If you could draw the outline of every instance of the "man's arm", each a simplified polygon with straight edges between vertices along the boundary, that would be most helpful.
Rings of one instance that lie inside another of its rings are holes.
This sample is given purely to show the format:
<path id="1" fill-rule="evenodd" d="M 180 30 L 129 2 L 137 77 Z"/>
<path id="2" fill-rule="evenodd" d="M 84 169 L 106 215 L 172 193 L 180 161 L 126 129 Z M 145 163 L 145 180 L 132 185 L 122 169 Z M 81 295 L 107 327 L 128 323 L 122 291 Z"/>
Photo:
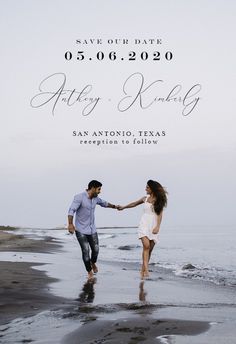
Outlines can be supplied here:
<path id="1" fill-rule="evenodd" d="M 75 227 L 73 223 L 73 217 L 72 215 L 68 215 L 68 229 L 69 233 L 73 234 L 75 231 Z"/>
<path id="2" fill-rule="evenodd" d="M 118 206 L 110 203 L 108 201 L 107 206 L 107 208 L 110 208 L 117 209 Z"/>
<path id="3" fill-rule="evenodd" d="M 106 201 L 101 199 L 102 198 L 97 197 L 97 204 L 101 206 L 102 207 L 110 208 L 114 209 L 118 209 L 117 207 L 119 206 L 110 203 Z"/>
<path id="4" fill-rule="evenodd" d="M 75 227 L 73 223 L 73 220 L 74 214 L 79 207 L 80 207 L 82 200 L 82 199 L 81 195 L 76 195 L 69 209 L 68 214 L 68 229 L 69 233 L 73 234 L 75 231 Z"/>

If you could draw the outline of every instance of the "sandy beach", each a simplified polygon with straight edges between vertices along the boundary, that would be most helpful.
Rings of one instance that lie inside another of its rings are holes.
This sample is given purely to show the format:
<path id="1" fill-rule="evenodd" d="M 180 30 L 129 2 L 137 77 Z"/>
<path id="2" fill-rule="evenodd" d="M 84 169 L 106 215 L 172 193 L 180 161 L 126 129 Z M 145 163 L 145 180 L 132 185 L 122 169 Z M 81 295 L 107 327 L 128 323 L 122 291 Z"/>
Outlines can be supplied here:
<path id="1" fill-rule="evenodd" d="M 1 294 L 0 343 L 7 343 L 90 343 L 182 343 L 204 344 L 215 343 L 234 343 L 236 332 L 235 288 L 218 286 L 209 282 L 193 280 L 175 276 L 166 270 L 151 265 L 151 274 L 149 280 L 141 281 L 139 275 L 139 265 L 130 262 L 124 263 L 100 260 L 98 275 L 92 280 L 88 281 L 83 266 L 78 245 L 72 236 L 65 235 L 56 240 L 47 235 L 43 240 L 35 240 L 23 236 L 0 231 L 0 261 L 1 271 L 0 290 Z"/>
<path id="2" fill-rule="evenodd" d="M 38 313 L 38 312 L 60 304 L 63 300 L 49 293 L 49 284 L 56 280 L 48 276 L 43 272 L 31 268 L 32 263 L 26 262 L 18 262 L 0 261 L 0 268 L 1 272 L 0 287 L 1 298 L 0 305 L 0 324 L 4 324 L 20 316 L 31 316 Z M 0 231 L 0 252 L 9 251 L 22 252 L 53 252 L 61 247 L 57 243 L 50 244 L 50 238 L 46 238 L 44 241 L 40 240 L 33 240 L 25 238 L 24 236 L 7 233 Z M 41 265 L 40 262 L 33 265 Z"/>

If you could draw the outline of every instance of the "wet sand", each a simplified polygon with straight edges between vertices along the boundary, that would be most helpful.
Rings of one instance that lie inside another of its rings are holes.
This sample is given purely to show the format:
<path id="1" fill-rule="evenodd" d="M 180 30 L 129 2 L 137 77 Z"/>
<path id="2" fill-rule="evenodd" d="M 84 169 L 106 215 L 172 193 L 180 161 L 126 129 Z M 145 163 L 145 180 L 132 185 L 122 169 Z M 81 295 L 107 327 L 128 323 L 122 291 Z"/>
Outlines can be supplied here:
<path id="1" fill-rule="evenodd" d="M 49 292 L 49 284 L 57 280 L 48 276 L 43 272 L 31 268 L 32 263 L 24 262 L 10 262 L 0 261 L 0 269 L 1 273 L 0 284 L 0 324 L 5 324 L 18 317 L 29 317 L 43 310 L 58 307 L 64 302 L 63 298 L 55 296 Z M 45 240 L 33 240 L 25 238 L 24 236 L 7 233 L 0 231 L 0 252 L 6 251 L 25 252 L 54 252 L 60 248 L 59 244 L 54 242 L 52 243 L 50 238 L 46 238 Z M 39 263 L 34 263 L 33 266 L 42 265 Z"/>
<path id="2" fill-rule="evenodd" d="M 170 319 L 157 320 L 149 317 L 141 318 L 135 317 L 130 319 L 120 319 L 92 322 L 87 323 L 81 328 L 77 330 L 73 333 L 65 337 L 63 343 L 67 343 L 74 344 L 81 343 L 85 344 L 90 343 L 112 343 L 116 344 L 121 343 L 128 343 L 133 344 L 142 342 L 143 343 L 158 343 L 158 336 L 159 338 L 159 342 L 164 341 L 164 336 L 175 335 L 196 335 L 209 329 L 209 325 L 205 322 L 189 321 Z"/>
<path id="3" fill-rule="evenodd" d="M 7 326 L 0 328 L 0 342 L 11 343 L 15 334 L 19 338 L 18 342 L 51 343 L 78 344 L 125 343 L 135 344 L 140 343 L 210 344 L 216 343 L 221 344 L 233 343 L 236 333 L 235 292 L 233 288 L 225 288 L 201 281 L 190 280 L 175 276 L 158 267 L 153 266 L 149 280 L 141 281 L 137 264 L 99 261 L 99 272 L 93 280 L 88 281 L 81 259 L 78 244 L 72 236 L 67 236 L 63 242 L 52 240 L 48 237 L 43 240 L 34 240 L 6 233 L 0 232 L 0 251 L 9 253 L 11 259 L 17 258 L 17 262 L 0 261 L 1 275 L 0 285 L 1 299 L 1 314 L 0 321 Z M 58 310 L 59 312 L 44 314 L 44 321 L 37 316 L 44 310 Z M 19 320 L 17 324 L 9 321 L 19 317 L 29 319 L 27 323 Z M 40 251 L 45 257 L 46 265 L 41 264 L 42 255 L 35 254 Z M 31 257 L 33 262 L 18 262 L 25 259 Z M 25 257 L 23 252 L 27 252 Z"/>

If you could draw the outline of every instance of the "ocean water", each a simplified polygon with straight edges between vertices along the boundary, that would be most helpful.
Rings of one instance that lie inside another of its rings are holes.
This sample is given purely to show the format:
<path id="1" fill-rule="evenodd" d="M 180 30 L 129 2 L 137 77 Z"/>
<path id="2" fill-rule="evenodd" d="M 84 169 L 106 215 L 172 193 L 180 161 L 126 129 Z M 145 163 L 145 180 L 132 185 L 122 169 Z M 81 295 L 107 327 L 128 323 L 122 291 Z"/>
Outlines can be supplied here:
<path id="1" fill-rule="evenodd" d="M 150 268 L 154 270 L 160 267 L 167 269 L 168 271 L 184 278 L 203 279 L 219 285 L 223 285 L 236 286 L 236 240 L 235 227 L 231 226 L 226 227 L 196 226 L 168 227 L 162 226 L 160 234 L 160 241 L 154 248 L 150 262 Z M 141 242 L 137 237 L 137 228 L 98 228 L 100 247 L 99 259 L 106 261 L 128 262 L 132 263 L 141 264 L 142 249 Z M 38 240 L 42 237 L 49 236 L 63 241 L 68 239 L 68 234 L 66 229 L 58 229 L 22 228 L 16 232 Z M 193 269 L 186 269 L 186 264 L 191 264 Z M 75 236 L 70 239 L 77 243 Z"/>
<path id="2" fill-rule="evenodd" d="M 236 286 L 236 238 L 235 227 L 201 227 L 187 226 L 185 227 L 162 227 L 160 234 L 160 240 L 154 248 L 150 262 L 154 266 L 160 266 L 170 270 L 177 275 L 186 278 L 190 278 L 203 279 L 217 284 L 224 285 Z M 112 259 L 124 261 L 140 262 L 142 251 L 141 242 L 137 238 L 136 229 L 121 229 L 111 230 L 100 230 L 101 246 L 102 244 L 100 258 L 112 260 Z M 189 269 L 185 269 L 190 263 L 195 268 Z"/>

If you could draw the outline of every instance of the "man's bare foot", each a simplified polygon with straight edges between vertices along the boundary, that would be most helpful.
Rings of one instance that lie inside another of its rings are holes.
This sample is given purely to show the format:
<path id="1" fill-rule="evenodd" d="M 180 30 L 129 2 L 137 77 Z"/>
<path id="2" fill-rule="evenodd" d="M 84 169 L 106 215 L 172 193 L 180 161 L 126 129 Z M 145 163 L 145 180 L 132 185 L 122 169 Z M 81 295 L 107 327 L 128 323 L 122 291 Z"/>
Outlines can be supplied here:
<path id="1" fill-rule="evenodd" d="M 90 264 L 92 265 L 92 269 L 94 273 L 97 273 L 98 271 L 98 269 L 95 263 Z"/>
<path id="2" fill-rule="evenodd" d="M 93 279 L 94 276 L 93 273 L 92 269 L 89 273 L 88 271 L 88 279 Z"/>

